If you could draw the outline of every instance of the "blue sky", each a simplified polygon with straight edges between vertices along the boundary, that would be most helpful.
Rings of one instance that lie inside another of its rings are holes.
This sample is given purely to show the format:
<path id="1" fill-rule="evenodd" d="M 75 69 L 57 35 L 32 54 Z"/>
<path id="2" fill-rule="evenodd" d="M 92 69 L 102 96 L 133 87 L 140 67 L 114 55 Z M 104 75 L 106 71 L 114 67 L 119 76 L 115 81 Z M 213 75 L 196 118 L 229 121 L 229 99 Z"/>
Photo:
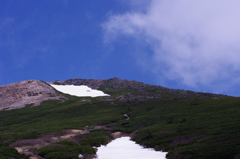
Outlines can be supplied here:
<path id="1" fill-rule="evenodd" d="M 53 81 L 57 79 L 64 80 L 71 78 L 88 78 L 105 79 L 116 77 L 123 79 L 135 80 L 150 84 L 160 85 L 165 87 L 226 94 L 240 96 L 240 62 L 239 58 L 240 46 L 240 21 L 238 16 L 240 12 L 238 8 L 240 2 L 234 0 L 230 2 L 225 0 L 198 0 L 194 1 L 186 0 L 182 2 L 175 0 L 171 1 L 161 0 L 90 0 L 86 1 L 80 0 L 0 0 L 0 85 L 31 79 L 37 79 L 47 81 Z"/>

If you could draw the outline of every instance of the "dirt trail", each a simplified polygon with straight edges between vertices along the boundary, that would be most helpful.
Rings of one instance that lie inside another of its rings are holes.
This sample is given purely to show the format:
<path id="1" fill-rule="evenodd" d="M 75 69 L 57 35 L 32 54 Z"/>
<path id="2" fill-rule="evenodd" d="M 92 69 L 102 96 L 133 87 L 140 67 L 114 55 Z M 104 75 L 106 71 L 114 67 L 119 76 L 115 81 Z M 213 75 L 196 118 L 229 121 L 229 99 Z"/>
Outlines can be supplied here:
<path id="1" fill-rule="evenodd" d="M 57 142 L 64 140 L 70 140 L 74 138 L 76 136 L 82 134 L 88 133 L 90 131 L 86 130 L 71 129 L 67 130 L 66 130 L 61 133 L 52 133 L 41 135 L 36 139 L 27 139 L 19 140 L 11 144 L 10 146 L 15 148 L 19 153 L 24 154 L 30 156 L 30 159 L 43 159 L 39 156 L 38 156 L 34 150 L 44 147 L 52 143 Z"/>
<path id="2" fill-rule="evenodd" d="M 64 130 L 63 132 L 44 134 L 37 137 L 39 138 L 33 139 L 27 139 L 19 140 L 11 144 L 10 145 L 10 146 L 15 148 L 19 153 L 24 154 L 30 157 L 30 159 L 42 159 L 42 157 L 38 156 L 38 154 L 34 151 L 36 150 L 51 144 L 57 142 L 65 140 L 76 142 L 77 135 L 89 133 L 90 130 L 95 129 L 109 129 L 104 126 L 95 126 L 95 127 L 88 129 L 84 130 L 76 129 L 72 129 Z M 120 132 L 115 132 L 110 135 L 112 135 L 114 139 L 119 138 L 125 136 L 130 136 L 133 134 L 128 134 Z M 87 155 L 89 156 L 84 156 L 91 159 L 95 157 L 91 155 Z"/>

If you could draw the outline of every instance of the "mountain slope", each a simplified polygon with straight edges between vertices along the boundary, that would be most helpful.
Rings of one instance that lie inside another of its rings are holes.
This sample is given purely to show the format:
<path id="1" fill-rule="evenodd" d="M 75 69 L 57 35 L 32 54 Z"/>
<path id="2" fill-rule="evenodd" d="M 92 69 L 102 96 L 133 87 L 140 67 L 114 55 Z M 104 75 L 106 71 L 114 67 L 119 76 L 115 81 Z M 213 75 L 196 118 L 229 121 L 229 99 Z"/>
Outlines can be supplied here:
<path id="1" fill-rule="evenodd" d="M 148 85 L 134 81 L 122 80 L 114 78 L 107 80 L 89 80 L 73 79 L 62 82 L 58 81 L 52 82 L 56 84 L 71 84 L 80 85 L 84 84 L 103 91 L 112 96 L 94 98 L 88 97 L 76 97 L 63 94 L 68 100 L 63 101 L 53 100 L 48 100 L 43 102 L 37 107 L 27 107 L 26 108 L 0 112 L 0 141 L 8 143 L 13 147 L 23 146 L 26 147 L 30 146 L 32 153 L 38 154 L 30 145 L 35 145 L 30 141 L 41 141 L 41 137 L 45 136 L 56 137 L 52 134 L 63 134 L 70 129 L 75 129 L 89 131 L 90 134 L 76 136 L 68 139 L 78 144 L 91 134 L 96 137 L 103 132 L 109 134 L 117 132 L 129 133 L 135 141 L 145 146 L 168 152 L 167 159 L 184 159 L 188 158 L 199 159 L 238 159 L 240 155 L 240 127 L 238 126 L 240 122 L 240 98 L 212 94 L 170 89 L 159 86 Z M 95 127 L 100 125 L 102 130 L 94 130 Z M 38 147 L 45 146 L 38 142 Z M 125 114 L 129 117 L 125 119 Z"/>

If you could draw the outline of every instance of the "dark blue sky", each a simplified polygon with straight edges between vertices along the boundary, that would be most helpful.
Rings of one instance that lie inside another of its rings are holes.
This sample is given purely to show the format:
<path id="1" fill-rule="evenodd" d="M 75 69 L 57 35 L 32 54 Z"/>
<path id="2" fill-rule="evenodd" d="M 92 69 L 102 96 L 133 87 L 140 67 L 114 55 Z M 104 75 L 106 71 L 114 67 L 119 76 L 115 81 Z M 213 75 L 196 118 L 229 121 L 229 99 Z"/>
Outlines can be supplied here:
<path id="1" fill-rule="evenodd" d="M 89 0 L 87 1 L 74 0 L 70 1 L 60 1 L 38 0 L 14 1 L 1 1 L 0 10 L 1 29 L 0 34 L 1 46 L 0 44 L 1 58 L 1 75 L 0 84 L 7 84 L 13 82 L 29 79 L 39 79 L 47 81 L 52 81 L 57 79 L 64 80 L 71 78 L 108 78 L 115 77 L 140 80 L 144 80 L 145 76 L 149 76 L 147 72 L 144 72 L 139 69 L 132 55 L 127 52 L 135 51 L 128 47 L 125 42 L 120 41 L 114 46 L 110 44 L 104 44 L 104 39 L 103 30 L 101 26 L 104 21 L 108 19 L 108 15 L 115 13 L 120 13 L 127 9 L 127 5 L 114 0 L 104 1 Z"/>
<path id="2" fill-rule="evenodd" d="M 163 38 L 164 36 L 171 37 L 169 32 L 173 33 L 174 39 L 179 39 L 178 31 L 175 38 L 175 29 L 168 29 L 175 25 L 164 26 L 159 22 L 163 20 L 162 13 L 152 14 L 155 8 L 159 5 L 159 9 L 164 13 L 164 9 L 160 6 L 171 7 L 171 4 L 160 4 L 155 0 L 146 1 L 126 0 L 105 0 L 103 1 L 95 0 L 2 0 L 0 2 L 0 85 L 31 79 L 37 79 L 46 81 L 63 80 L 71 78 L 87 78 L 105 79 L 116 77 L 123 79 L 135 80 L 150 84 L 162 85 L 167 87 L 208 92 L 222 93 L 232 95 L 239 95 L 240 91 L 237 90 L 238 82 L 238 63 L 225 58 L 229 63 L 223 65 L 230 68 L 234 67 L 236 70 L 230 71 L 233 77 L 225 78 L 211 72 L 219 72 L 218 65 L 212 65 L 206 68 L 202 67 L 209 73 L 203 73 L 198 69 L 200 65 L 213 63 L 206 58 L 205 53 L 197 58 L 204 58 L 204 62 L 192 67 L 196 60 L 191 56 L 180 56 L 178 52 L 189 52 L 189 49 L 181 50 L 179 45 L 184 46 L 185 43 L 174 42 L 170 39 Z M 199 38 L 197 34 L 186 32 L 191 35 L 191 45 L 190 55 L 193 47 L 201 44 L 198 40 L 195 45 L 194 40 Z M 181 25 L 176 22 L 180 29 L 186 27 Z M 206 51 L 209 47 L 207 46 L 200 50 Z M 230 81 L 233 85 L 223 85 Z M 172 22 L 171 15 L 166 15 Z M 219 59 L 213 62 L 222 63 Z M 187 61 L 193 61 L 186 66 Z M 176 49 L 176 55 L 172 49 L 170 48 Z M 234 63 L 233 67 L 230 63 Z"/>

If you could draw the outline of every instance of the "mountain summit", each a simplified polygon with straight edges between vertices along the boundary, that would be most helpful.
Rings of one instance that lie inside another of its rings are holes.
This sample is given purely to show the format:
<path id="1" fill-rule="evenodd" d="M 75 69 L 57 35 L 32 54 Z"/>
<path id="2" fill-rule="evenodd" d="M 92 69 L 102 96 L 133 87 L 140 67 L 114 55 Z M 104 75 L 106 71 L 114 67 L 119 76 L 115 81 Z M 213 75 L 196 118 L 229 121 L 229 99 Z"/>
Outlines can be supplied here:
<path id="1" fill-rule="evenodd" d="M 49 100 L 51 99 L 58 100 L 61 98 L 65 98 L 64 96 L 58 95 L 56 91 L 49 85 L 41 81 L 37 80 L 26 80 L 28 81 L 23 81 L 14 83 L 8 85 L 0 86 L 0 110 L 8 109 L 16 109 L 24 107 L 27 105 L 31 105 L 35 106 L 39 105 L 42 101 Z"/>

